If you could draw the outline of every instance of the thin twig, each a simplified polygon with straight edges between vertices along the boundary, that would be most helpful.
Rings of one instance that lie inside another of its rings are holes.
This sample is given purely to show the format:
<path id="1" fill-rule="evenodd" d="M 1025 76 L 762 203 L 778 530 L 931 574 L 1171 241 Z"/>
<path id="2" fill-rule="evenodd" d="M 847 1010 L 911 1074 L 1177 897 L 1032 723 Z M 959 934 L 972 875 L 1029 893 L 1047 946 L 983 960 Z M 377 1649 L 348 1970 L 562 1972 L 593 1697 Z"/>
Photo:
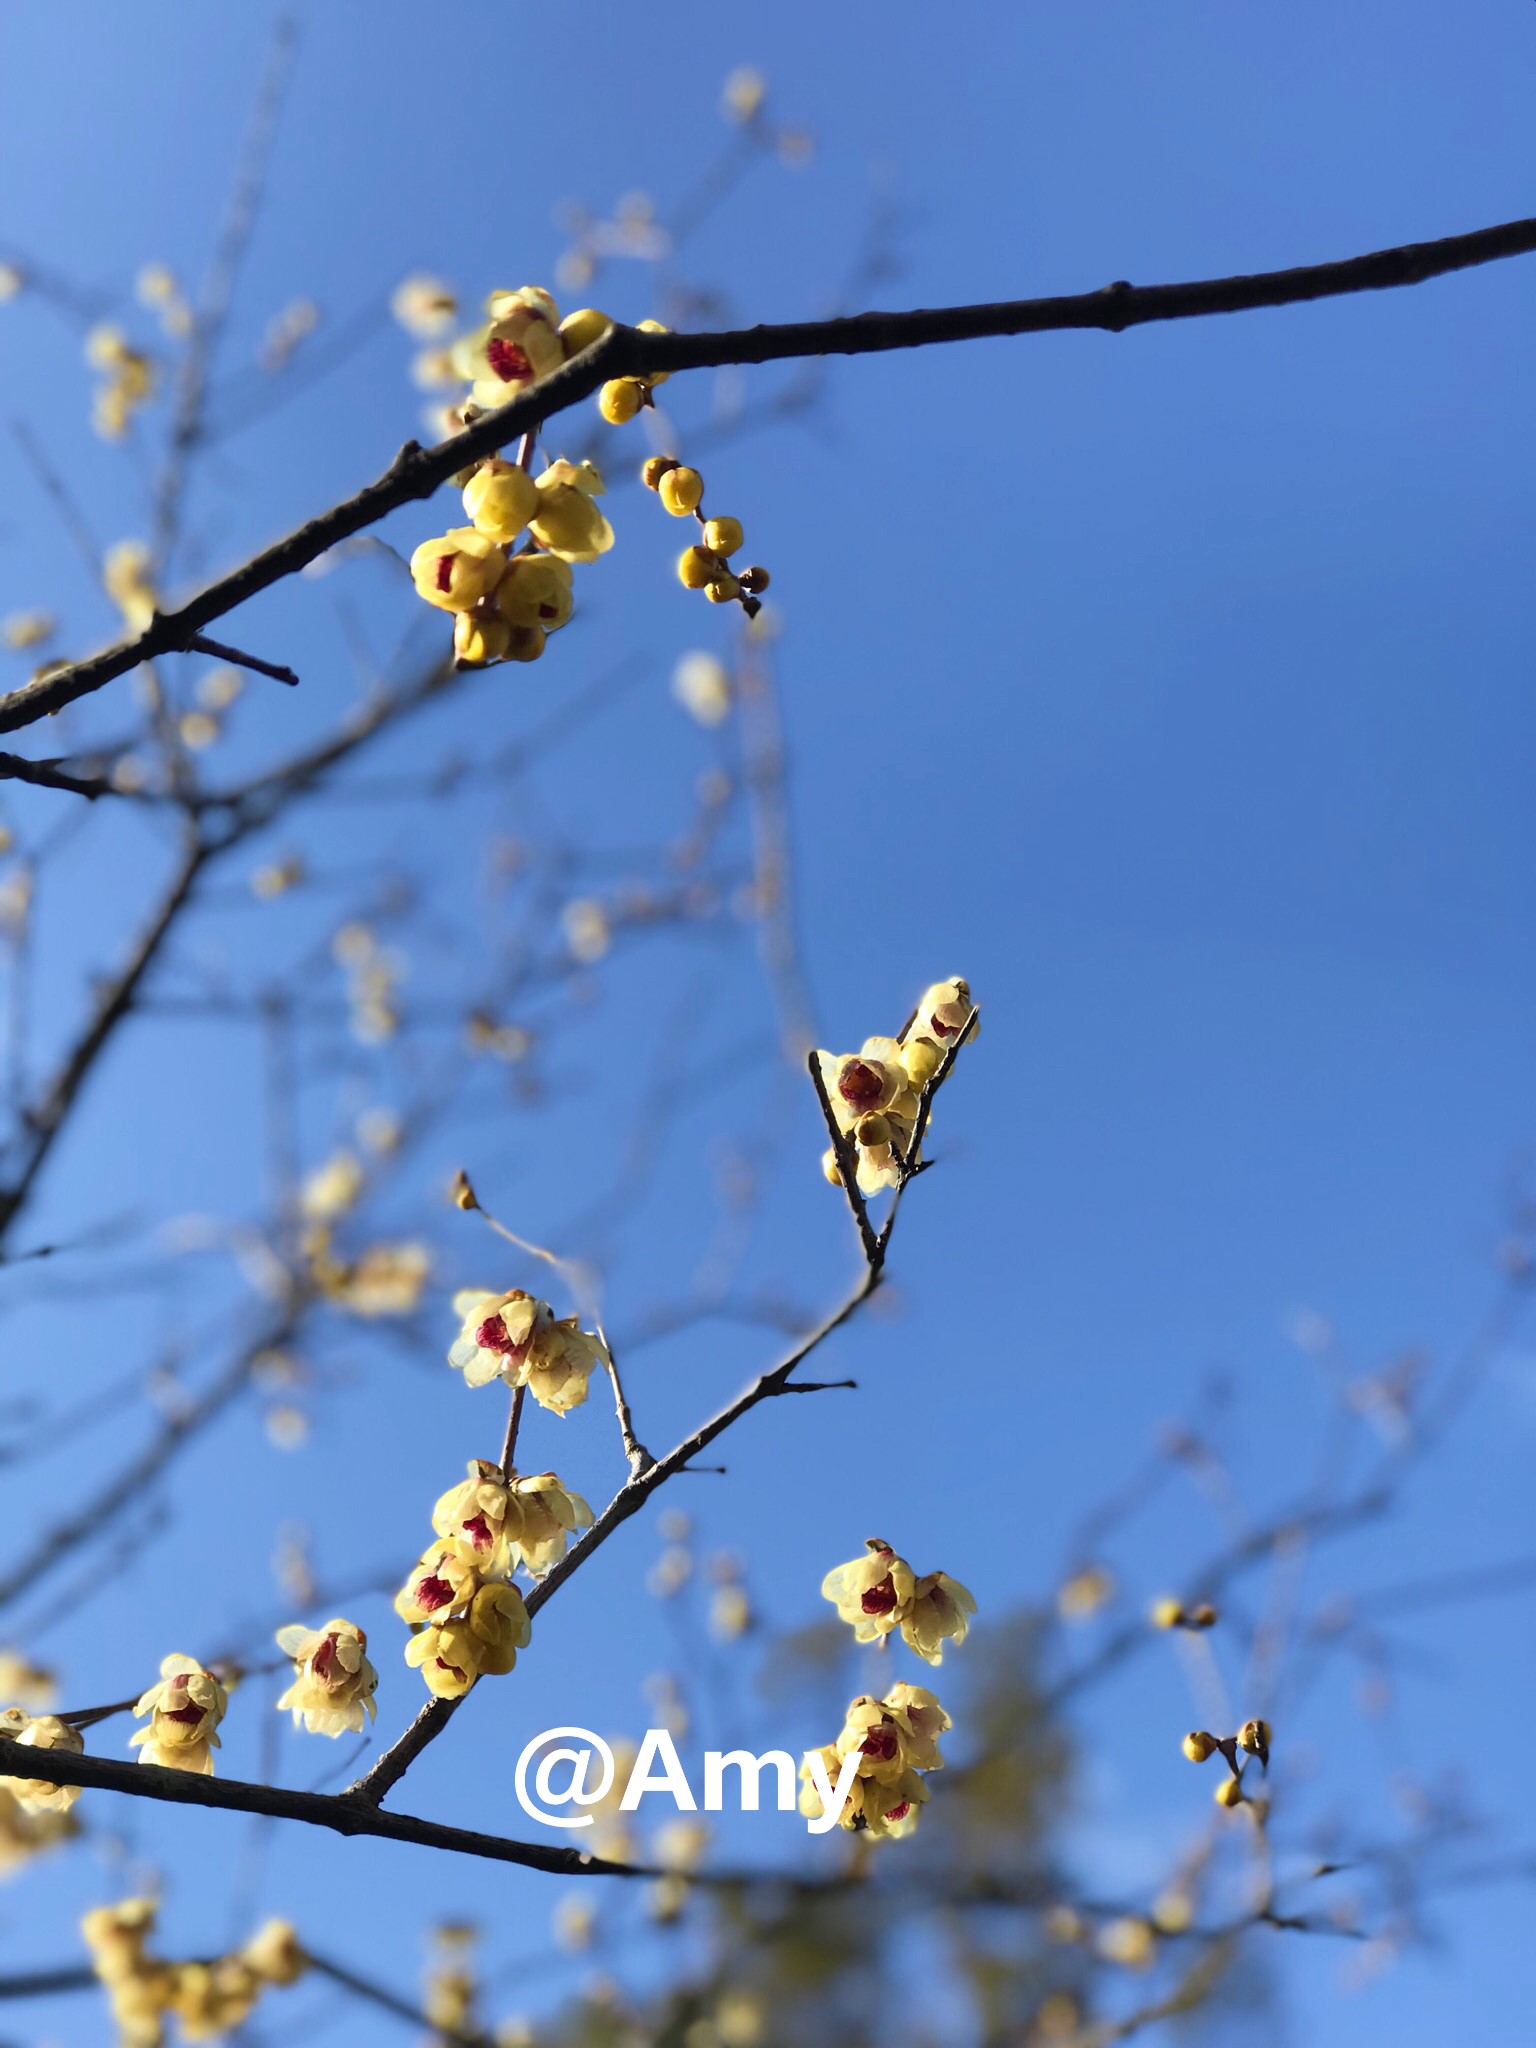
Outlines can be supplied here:
<path id="1" fill-rule="evenodd" d="M 297 686 L 300 678 L 291 667 L 274 663 L 197 632 L 187 642 L 188 651 L 200 652 L 271 678 L 290 686 Z"/>

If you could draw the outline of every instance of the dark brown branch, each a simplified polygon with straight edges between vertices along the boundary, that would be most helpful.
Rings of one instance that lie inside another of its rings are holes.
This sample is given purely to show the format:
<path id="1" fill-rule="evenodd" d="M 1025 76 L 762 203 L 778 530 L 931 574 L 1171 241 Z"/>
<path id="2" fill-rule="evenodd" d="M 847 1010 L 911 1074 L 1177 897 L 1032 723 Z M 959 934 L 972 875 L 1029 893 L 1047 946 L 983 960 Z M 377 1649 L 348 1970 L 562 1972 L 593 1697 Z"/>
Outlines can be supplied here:
<path id="1" fill-rule="evenodd" d="M 48 1781 L 188 1806 L 302 1821 L 347 1836 L 372 1836 L 557 1874 L 652 1878 L 663 1874 L 658 1868 L 602 1859 L 575 1849 L 526 1843 L 383 1811 L 351 1794 L 320 1794 L 220 1778 L 117 1759 L 50 1751 L 47 1758 Z M 39 1751 L 0 1736 L 0 1777 L 36 1778 Z"/>
<path id="2" fill-rule="evenodd" d="M 14 731 L 51 714 L 159 655 L 183 650 L 205 626 L 407 503 L 426 497 L 456 472 L 586 398 L 610 377 L 830 355 L 866 354 L 967 340 L 1055 331 L 1097 330 L 1115 333 L 1144 324 L 1305 303 L 1359 292 L 1397 288 L 1536 250 L 1536 219 L 1524 219 L 1428 243 L 1408 244 L 1339 261 L 1265 273 L 1138 288 L 1119 280 L 1099 290 L 1075 295 L 774 325 L 710 334 L 644 335 L 620 324 L 535 386 L 429 451 L 407 442 L 382 476 L 210 584 L 173 612 L 157 615 L 143 633 L 0 697 L 0 731 Z"/>
<path id="3" fill-rule="evenodd" d="M 189 650 L 199 652 L 271 678 L 290 686 L 297 686 L 300 680 L 296 672 L 286 665 L 276 664 L 200 633 L 192 636 L 188 644 Z"/>
<path id="4" fill-rule="evenodd" d="M 110 779 L 99 776 L 79 776 L 60 766 L 58 759 L 34 760 L 8 752 L 0 751 L 0 779 L 12 779 L 35 786 L 48 788 L 82 796 L 92 801 L 102 796 L 116 793 Z"/>

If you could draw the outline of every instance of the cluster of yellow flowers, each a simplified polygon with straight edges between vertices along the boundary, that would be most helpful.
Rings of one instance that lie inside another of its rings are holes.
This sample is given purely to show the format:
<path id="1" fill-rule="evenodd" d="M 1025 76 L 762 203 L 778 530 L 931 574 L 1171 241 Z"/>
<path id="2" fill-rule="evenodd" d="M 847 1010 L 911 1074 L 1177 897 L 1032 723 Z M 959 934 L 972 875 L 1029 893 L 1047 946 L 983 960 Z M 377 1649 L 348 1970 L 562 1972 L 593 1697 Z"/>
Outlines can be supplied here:
<path id="1" fill-rule="evenodd" d="M 215 2041 L 244 2024 L 265 1990 L 298 1982 L 308 1964 L 291 1923 L 276 1919 L 267 1922 L 241 1950 L 207 1961 L 170 1962 L 147 1954 L 146 1944 L 155 1927 L 158 1906 L 149 1898 L 132 1898 L 86 1912 L 80 1926 L 96 1974 L 104 1987 L 125 2048 L 162 2048 L 167 2018 L 176 2018 L 184 2041 Z"/>
<path id="2" fill-rule="evenodd" d="M 818 1050 L 816 1057 L 827 1099 L 838 1133 L 854 1145 L 857 1185 L 866 1197 L 893 1187 L 918 1163 L 909 1153 L 922 1095 L 932 1084 L 948 1052 L 960 1042 L 973 1040 L 979 1029 L 968 983 L 961 977 L 930 985 L 898 1038 L 868 1037 L 858 1053 L 841 1056 Z M 835 1145 L 823 1154 L 823 1173 L 834 1186 L 843 1184 Z"/>
<path id="3" fill-rule="evenodd" d="M 275 1642 L 295 1664 L 295 1680 L 276 1702 L 278 1711 L 291 1710 L 294 1726 L 334 1737 L 346 1732 L 361 1733 L 376 1714 L 377 1672 L 366 1655 L 367 1634 L 348 1621 L 336 1617 L 314 1632 L 294 1623 L 277 1631 Z"/>
<path id="4" fill-rule="evenodd" d="M 876 1642 L 898 1629 L 907 1645 L 929 1664 L 941 1663 L 944 1640 L 963 1643 L 977 1604 L 968 1589 L 940 1570 L 916 1577 L 909 1564 L 881 1539 L 868 1539 L 865 1555 L 834 1568 L 822 1581 L 822 1597 L 835 1604 L 840 1619 L 852 1625 L 858 1643 Z"/>
<path id="5" fill-rule="evenodd" d="M 418 546 L 411 559 L 412 578 L 424 600 L 455 615 L 454 646 L 461 667 L 538 659 L 547 635 L 568 623 L 573 607 L 571 564 L 592 562 L 613 546 L 613 529 L 594 501 L 605 485 L 593 463 L 556 458 L 536 478 L 528 467 L 534 446 L 530 435 L 518 463 L 494 455 L 459 474 L 467 524 Z M 470 383 L 470 400 L 444 423 L 457 426 L 507 402 L 595 339 L 609 325 L 608 316 L 585 309 L 561 321 L 553 297 L 539 286 L 493 291 L 485 305 L 490 319 L 445 352 L 449 373 Z"/>
<path id="6" fill-rule="evenodd" d="M 1232 1736 L 1219 1737 L 1202 1730 L 1191 1731 L 1182 1740 L 1183 1753 L 1191 1762 L 1202 1763 L 1219 1752 L 1228 1764 L 1229 1776 L 1217 1787 L 1215 1798 L 1218 1805 L 1230 1809 L 1254 1804 L 1243 1790 L 1244 1765 L 1238 1762 L 1238 1752 L 1257 1758 L 1262 1769 L 1267 1773 L 1272 1735 L 1269 1724 L 1263 1719 L 1251 1718 Z"/>
<path id="7" fill-rule="evenodd" d="M 76 1825 L 67 1810 L 74 1796 L 61 1800 L 54 1797 L 64 1789 L 40 1781 L 0 1780 L 0 1878 L 26 1862 L 31 1856 L 73 1834 Z M 55 1699 L 52 1676 L 11 1649 L 0 1648 L 0 1699 L 8 1696 L 17 1703 L 0 1715 L 0 1733 L 38 1747 L 61 1747 L 54 1739 L 54 1718 L 46 1712 Z M 72 1728 L 62 1745 L 78 1752 L 84 1745 Z M 42 1734 L 27 1735 L 28 1728 L 42 1726 Z"/>
<path id="8" fill-rule="evenodd" d="M 154 364 L 148 354 L 131 346 L 121 329 L 106 323 L 92 328 L 86 337 L 85 352 L 88 364 L 102 375 L 93 397 L 93 425 L 98 435 L 109 441 L 121 440 L 126 434 L 135 412 L 153 397 L 155 386 Z"/>
<path id="9" fill-rule="evenodd" d="M 564 1555 L 569 1534 L 592 1524 L 592 1511 L 586 1500 L 564 1488 L 553 1472 L 520 1477 L 484 1460 L 471 1460 L 465 1480 L 439 1497 L 431 1517 L 437 1539 L 420 1558 L 394 1601 L 396 1613 L 416 1630 L 405 1650 L 406 1661 L 421 1670 L 429 1690 L 437 1697 L 461 1698 L 481 1675 L 502 1675 L 514 1669 L 516 1652 L 530 1640 L 530 1623 L 521 1594 L 507 1580 L 519 1563 L 537 1575 Z"/>
<path id="10" fill-rule="evenodd" d="M 12 1706 L 0 1712 L 0 1734 L 25 1746 L 45 1751 L 54 1750 L 76 1755 L 84 1753 L 84 1740 L 79 1730 L 52 1714 L 34 1717 L 20 1706 Z M 8 1789 L 22 1812 L 31 1815 L 67 1813 L 79 1795 L 79 1786 L 62 1786 L 42 1780 L 11 1779 Z"/>
<path id="11" fill-rule="evenodd" d="M 461 1320 L 461 1333 L 447 1354 L 449 1365 L 463 1371 L 466 1385 L 477 1388 L 499 1378 L 510 1387 L 526 1386 L 543 1408 L 562 1415 L 586 1400 L 590 1373 L 606 1356 L 600 1336 L 580 1330 L 578 1317 L 555 1318 L 549 1304 L 516 1289 L 500 1295 L 480 1290 L 463 1290 L 455 1295 L 452 1307 Z"/>
<path id="12" fill-rule="evenodd" d="M 136 1718 L 149 1717 L 149 1725 L 133 1734 L 129 1746 L 141 1748 L 140 1762 L 213 1775 L 212 1750 L 221 1746 L 217 1729 L 228 1708 L 227 1686 L 194 1658 L 173 1652 L 161 1661 L 159 1682 L 144 1692 L 133 1709 Z"/>
<path id="13" fill-rule="evenodd" d="M 686 589 L 702 589 L 709 600 L 716 603 L 739 602 L 749 619 L 761 610 L 760 597 L 771 581 L 767 569 L 754 565 L 733 573 L 728 559 L 744 545 L 742 522 L 730 516 L 707 517 L 703 511 L 704 481 L 699 471 L 666 454 L 648 459 L 641 469 L 641 482 L 656 493 L 665 510 L 676 517 L 694 517 L 700 528 L 700 541 L 682 551 L 677 564 L 678 578 Z"/>
<path id="14" fill-rule="evenodd" d="M 838 1820 L 845 1831 L 866 1833 L 873 1839 L 905 1836 L 916 1827 L 919 1808 L 929 1796 L 921 1774 L 944 1767 L 936 1741 L 953 1723 L 931 1691 L 901 1681 L 882 1700 L 866 1694 L 851 1701 L 843 1729 L 834 1744 L 819 1751 L 827 1785 L 835 1787 L 847 1757 L 856 1753 L 860 1759 Z M 800 1811 L 810 1819 L 820 1818 L 826 1810 L 822 1794 L 806 1763 L 801 1770 Z"/>
<path id="15" fill-rule="evenodd" d="M 367 1188 L 367 1170 L 356 1152 L 344 1147 L 310 1173 L 300 1189 L 298 1207 L 303 1230 L 298 1245 L 312 1283 L 325 1298 L 365 1319 L 407 1314 L 417 1306 L 431 1271 L 431 1251 L 422 1241 L 378 1242 L 351 1257 L 337 1247 L 335 1227 L 357 1204 Z M 364 1139 L 375 1152 L 392 1150 L 399 1140 L 398 1124 L 385 1112 L 376 1114 L 363 1126 Z"/>

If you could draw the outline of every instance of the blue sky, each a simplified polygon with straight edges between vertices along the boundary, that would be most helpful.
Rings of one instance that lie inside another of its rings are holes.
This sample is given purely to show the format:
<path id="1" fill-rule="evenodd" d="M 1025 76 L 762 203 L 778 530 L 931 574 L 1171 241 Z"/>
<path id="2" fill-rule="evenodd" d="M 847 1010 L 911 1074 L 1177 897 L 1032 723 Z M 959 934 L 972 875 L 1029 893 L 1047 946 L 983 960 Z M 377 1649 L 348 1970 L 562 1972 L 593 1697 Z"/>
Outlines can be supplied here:
<path id="1" fill-rule="evenodd" d="M 810 1618 L 819 1573 L 877 1527 L 968 1581 L 991 1611 L 1050 1590 L 1074 1520 L 1221 1371 L 1234 1389 L 1221 1440 L 1249 1502 L 1273 1503 L 1307 1470 L 1325 1409 L 1316 1371 L 1288 1335 L 1298 1310 L 1326 1315 L 1359 1371 L 1417 1344 L 1444 1362 L 1494 1289 L 1504 1175 L 1532 1132 L 1530 580 L 1530 260 L 1399 293 L 1125 334 L 1052 336 L 835 365 L 815 414 L 724 445 L 707 466 L 774 572 L 804 955 L 825 1043 L 894 1027 L 924 981 L 962 969 L 987 1008 L 986 1034 L 941 1112 L 942 1169 L 914 1194 L 898 1265 L 901 1314 L 850 1332 L 831 1362 L 861 1379 L 859 1420 L 799 1402 L 753 1420 L 699 1513 L 708 1543 L 743 1548 L 773 1620 Z M 588 0 L 524 12 L 312 6 L 229 346 L 238 366 L 276 308 L 307 292 L 340 324 L 417 266 L 481 291 L 553 276 L 556 202 L 648 190 L 664 212 L 723 144 L 717 93 L 733 63 L 760 64 L 780 112 L 816 137 L 810 166 L 762 166 L 689 255 L 742 320 L 823 311 L 863 252 L 872 205 L 893 208 L 899 269 L 874 296 L 917 306 L 1267 268 L 1459 231 L 1530 211 L 1532 9 L 1094 4 L 833 13 L 789 0 L 768 26 L 681 4 L 631 23 Z M 267 33 L 268 11 L 60 4 L 11 20 L 0 97 L 0 238 L 115 292 L 152 256 L 194 276 L 209 249 Z M 207 1441 L 208 1516 L 193 1558 L 171 1544 L 97 1609 L 72 1674 L 86 1688 L 256 1609 L 275 1528 L 302 1516 L 340 1568 L 401 1551 L 470 1444 L 462 1389 L 352 1341 L 360 1392 L 322 1402 L 303 1454 L 271 1453 L 244 1411 Z M 626 493 L 589 619 L 505 691 L 482 685 L 433 743 L 500 744 L 631 648 L 644 680 L 548 763 L 535 803 L 618 847 L 672 830 L 711 751 L 666 693 L 676 655 L 725 642 L 725 623 L 678 592 L 656 508 Z M 47 1183 L 38 1230 L 120 1207 L 250 1214 L 261 1155 L 252 1040 L 146 1025 L 117 1060 Z M 1527 1844 L 1533 1816 L 1489 1729 L 1534 1677 L 1528 1603 L 1411 1618 L 1397 1636 L 1433 1657 L 1379 1724 L 1353 1717 L 1346 1682 L 1315 1693 L 1293 1738 L 1369 1835 L 1391 1831 L 1393 1782 L 1461 1754 L 1473 1797 Z M 711 1220 L 700 1165 L 724 1134 L 779 1133 L 754 1274 L 812 1302 L 833 1298 L 850 1251 L 815 1171 L 815 1105 L 760 1078 L 683 1116 L 610 1282 L 615 1326 L 677 1289 Z M 1287 2039 L 1437 2043 L 1471 2019 L 1485 2048 L 1516 2048 L 1535 1989 L 1523 1895 L 1490 1891 L 1434 1909 L 1449 1938 L 1345 1997 L 1336 1944 L 1294 1942 L 1279 1958 Z M 193 506 L 209 561 L 227 560 L 371 477 L 416 424 L 405 339 L 386 326 L 339 374 L 222 449 Z M 1528 1552 L 1536 1356 L 1515 1346 L 1398 1515 L 1312 1563 L 1318 1585 L 1368 1587 Z M 407 1229 L 460 1158 L 495 1160 L 521 1229 L 539 1236 L 581 1208 L 629 1079 L 631 1002 L 647 1057 L 695 957 L 627 968 L 570 1055 L 578 1106 L 517 1126 L 463 1125 L 394 1202 Z M 1207 1791 L 1176 1755 L 1190 1705 L 1173 1658 L 1154 1655 L 1087 1707 L 1080 1851 L 1095 1883 L 1135 1887 L 1203 1820 Z M 657 1537 L 637 1524 L 571 1589 L 493 1708 L 518 1728 L 641 1720 L 640 1680 L 673 1654 L 640 1584 Z M 425 1902 L 513 1917 L 519 1953 L 543 1940 L 548 1888 L 287 1837 L 273 1843 L 263 1902 L 333 1913 L 337 1954 L 408 1954 Z M 90 439 L 76 333 L 24 299 L 0 314 L 7 410 L 30 418 L 106 539 L 143 529 L 142 477 Z M 320 584 L 253 605 L 241 631 L 306 674 L 300 693 L 250 693 L 233 747 L 254 761 L 349 702 L 343 626 Z M 109 820 L 62 857 L 37 1015 L 57 1029 L 79 996 L 71 966 L 132 921 L 147 842 Z M 10 439 L 1 444 L 0 608 L 49 603 L 82 647 L 111 629 Z M 697 1331 L 635 1369 L 642 1434 L 674 1434 L 758 1364 L 761 1332 Z M 9 1381 L 73 1401 L 132 1363 L 57 1330 L 57 1300 L 19 1315 Z M 51 1958 L 100 1875 L 56 1865 L 0 1895 L 3 1954 Z M 1162 1589 L 1217 1538 L 1187 1490 L 1116 1555 L 1131 1600 Z M 738 946 L 699 1025 L 701 1057 L 772 1029 L 762 985 Z M 412 820 L 333 809 L 300 836 L 321 871 L 365 870 Z M 512 1824 L 441 1754 L 410 1780 L 416 1810 Z M 597 1402 L 563 1426 L 558 1457 L 596 1494 L 617 1477 Z M 56 1501 L 70 1462 L 31 1466 L 6 1486 L 6 1529 L 23 1531 Z M 365 563 L 352 597 L 377 648 L 410 622 L 404 599 Z M 166 1913 L 170 1941 L 220 1940 L 223 1913 L 183 1874 Z M 99 2016 L 78 2002 L 39 2012 L 37 2040 L 99 2039 Z M 650 312 L 643 273 L 614 265 L 595 296 L 626 319 Z M 386 1726 L 415 1708 L 379 1604 Z M 273 945 L 236 914 L 210 925 L 209 959 Z M 306 1105 L 306 1151 L 329 1144 L 338 1112 L 319 1088 Z M 154 1306 L 112 1307 L 126 1349 L 157 1331 Z M 217 1831 L 165 1822 L 173 1872 Z M 675 401 L 685 435 L 716 399 L 705 384 Z M 428 531 L 424 508 L 389 523 L 399 547 Z M 849 1426 L 900 1448 L 849 1459 Z M 524 827 L 487 799 L 471 823 Z M 748 372 L 749 408 L 785 380 Z"/>

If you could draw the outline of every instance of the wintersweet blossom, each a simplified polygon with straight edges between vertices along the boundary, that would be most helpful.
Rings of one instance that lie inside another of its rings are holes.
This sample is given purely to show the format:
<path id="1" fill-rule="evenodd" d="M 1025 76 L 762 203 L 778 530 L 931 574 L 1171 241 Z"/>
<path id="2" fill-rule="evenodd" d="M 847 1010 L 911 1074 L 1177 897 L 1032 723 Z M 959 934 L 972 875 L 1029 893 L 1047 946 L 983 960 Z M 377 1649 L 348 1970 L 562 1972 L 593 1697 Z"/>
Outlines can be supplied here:
<path id="1" fill-rule="evenodd" d="M 24 1746 L 79 1755 L 85 1751 L 84 1738 L 78 1729 L 50 1714 L 33 1718 L 21 1707 L 10 1707 L 0 1714 L 0 1733 Z M 9 1789 L 22 1810 L 28 1814 L 67 1813 L 79 1796 L 80 1787 L 53 1783 L 42 1779 L 14 1779 L 9 1782 Z"/>
<path id="2" fill-rule="evenodd" d="M 334 1737 L 346 1732 L 363 1732 L 367 1722 L 376 1717 L 377 1672 L 365 1654 L 366 1633 L 344 1619 L 333 1619 L 316 1632 L 295 1624 L 278 1630 L 276 1644 L 295 1662 L 296 1678 L 276 1703 L 279 1711 L 291 1710 L 295 1726 Z"/>
<path id="3" fill-rule="evenodd" d="M 503 1582 L 480 1586 L 465 1612 L 424 1628 L 405 1646 L 406 1662 L 420 1669 L 429 1690 L 438 1698 L 462 1698 L 481 1675 L 503 1675 L 514 1668 L 517 1650 L 527 1645 L 532 1628 L 523 1600 L 516 1588 Z"/>
<path id="4" fill-rule="evenodd" d="M 944 1765 L 937 1746 L 938 1737 L 952 1727 L 952 1720 L 932 1692 L 904 1681 L 896 1683 L 885 1696 L 884 1706 L 904 1720 L 906 1729 L 904 1741 L 906 1760 L 912 1768 L 922 1771 L 940 1769 Z"/>
<path id="5" fill-rule="evenodd" d="M 462 363 L 473 382 L 472 396 L 475 403 L 488 408 L 504 405 L 526 387 L 559 366 L 565 359 L 565 348 L 558 331 L 558 309 L 549 294 L 536 286 L 492 292 L 486 303 L 491 320 L 469 339 Z"/>
<path id="6" fill-rule="evenodd" d="M 500 544 L 510 544 L 522 534 L 541 503 L 537 484 L 525 468 L 495 456 L 486 460 L 471 474 L 461 493 L 465 511 L 475 529 Z"/>
<path id="7" fill-rule="evenodd" d="M 273 1917 L 265 1922 L 239 1952 L 240 1959 L 259 1977 L 268 1983 L 286 1986 L 298 1981 L 308 1967 L 308 1961 L 291 1921 Z"/>
<path id="8" fill-rule="evenodd" d="M 439 1536 L 458 1545 L 483 1577 L 503 1577 L 511 1570 L 513 1550 L 521 1538 L 524 1520 L 522 1506 L 499 1466 L 479 1459 L 469 1461 L 467 1478 L 440 1496 L 432 1513 L 432 1526 Z"/>
<path id="9" fill-rule="evenodd" d="M 130 1740 L 130 1747 L 142 1747 L 139 1761 L 209 1775 L 213 1773 L 212 1749 L 221 1746 L 216 1730 L 227 1709 L 227 1689 L 193 1657 L 173 1653 L 162 1660 L 160 1682 L 146 1691 L 134 1706 L 135 1717 L 151 1716 L 148 1727 L 138 1730 Z"/>
<path id="10" fill-rule="evenodd" d="M 415 1565 L 393 1602 L 396 1613 L 409 1624 L 424 1623 L 448 1614 L 467 1603 L 480 1583 L 480 1575 L 471 1561 L 453 1542 L 439 1542 L 430 1547 Z"/>
<path id="11" fill-rule="evenodd" d="M 826 1575 L 821 1586 L 822 1597 L 835 1604 L 839 1618 L 853 1626 L 857 1642 L 872 1642 L 896 1629 L 910 1608 L 915 1581 L 911 1567 L 882 1539 L 869 1539 L 865 1555 L 835 1568 Z"/>
<path id="12" fill-rule="evenodd" d="M 593 500 L 606 489 L 602 475 L 590 461 L 573 462 L 560 456 L 536 479 L 540 495 L 540 504 L 528 528 L 548 552 L 568 562 L 589 562 L 611 549 L 615 541 L 612 526 Z"/>
<path id="13" fill-rule="evenodd" d="M 593 1525 L 593 1512 L 586 1499 L 564 1487 L 552 1471 L 518 1478 L 514 1487 L 522 1525 L 516 1541 L 526 1568 L 540 1574 L 565 1555 L 568 1535 Z"/>
<path id="14" fill-rule="evenodd" d="M 906 1749 L 908 1731 L 905 1718 L 871 1695 L 857 1697 L 849 1706 L 844 1727 L 834 1746 L 840 1766 L 845 1757 L 857 1751 L 859 1757 L 858 1776 L 890 1784 L 899 1779 L 909 1767 Z"/>
<path id="15" fill-rule="evenodd" d="M 420 543 L 411 556 L 410 571 L 419 595 L 438 608 L 452 612 L 467 612 L 493 592 L 506 567 L 505 556 L 496 542 L 473 526 L 452 528 L 446 534 Z"/>
<path id="16" fill-rule="evenodd" d="M 916 1102 L 902 1064 L 900 1044 L 890 1037 L 873 1036 L 866 1039 L 858 1053 L 839 1056 L 819 1050 L 816 1056 L 836 1125 L 843 1134 L 851 1133 L 861 1120 L 877 1114 L 892 1115 L 909 1123 L 916 1113 Z"/>
<path id="17" fill-rule="evenodd" d="M 534 1336 L 553 1320 L 550 1307 L 520 1289 L 498 1295 L 482 1290 L 462 1290 L 453 1297 L 453 1310 L 461 1318 L 461 1334 L 449 1351 L 448 1363 L 462 1372 L 467 1386 L 480 1387 L 501 1376 L 509 1386 L 516 1385 Z"/>
<path id="18" fill-rule="evenodd" d="M 976 1612 L 976 1600 L 967 1588 L 941 1571 L 924 1575 L 916 1581 L 910 1607 L 901 1622 L 902 1635 L 909 1647 L 931 1665 L 941 1663 L 944 1640 L 952 1639 L 957 1645 L 964 1641 L 969 1628 L 969 1617 Z"/>

